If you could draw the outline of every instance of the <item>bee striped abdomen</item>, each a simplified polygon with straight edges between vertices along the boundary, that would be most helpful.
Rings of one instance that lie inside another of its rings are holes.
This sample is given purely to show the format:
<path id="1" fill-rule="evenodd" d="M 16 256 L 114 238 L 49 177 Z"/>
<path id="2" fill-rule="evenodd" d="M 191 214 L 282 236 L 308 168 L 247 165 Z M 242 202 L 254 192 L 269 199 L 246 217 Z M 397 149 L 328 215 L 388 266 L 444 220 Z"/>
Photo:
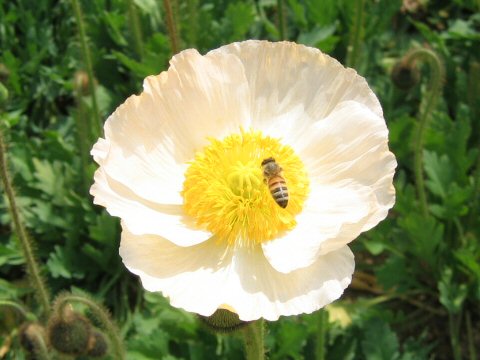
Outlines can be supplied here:
<path id="1" fill-rule="evenodd" d="M 269 189 L 272 196 L 275 201 L 280 207 L 285 208 L 287 207 L 289 197 L 285 179 L 282 177 L 277 175 L 269 179 L 268 184 Z"/>

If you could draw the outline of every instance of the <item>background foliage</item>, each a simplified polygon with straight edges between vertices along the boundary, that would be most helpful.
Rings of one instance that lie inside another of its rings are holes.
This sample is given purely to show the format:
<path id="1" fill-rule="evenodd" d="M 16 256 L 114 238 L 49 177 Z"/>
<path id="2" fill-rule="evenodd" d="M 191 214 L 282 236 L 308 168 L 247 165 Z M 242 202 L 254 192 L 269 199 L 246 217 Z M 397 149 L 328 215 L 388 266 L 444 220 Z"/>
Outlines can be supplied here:
<path id="1" fill-rule="evenodd" d="M 282 38 L 317 47 L 363 74 L 382 102 L 390 134 L 390 145 L 399 162 L 396 178 L 397 202 L 386 220 L 353 243 L 357 264 L 354 281 L 341 300 L 328 307 L 327 359 L 409 360 L 414 359 L 476 359 L 480 349 L 480 220 L 479 213 L 480 177 L 480 23 L 479 0 L 372 0 L 256 0 L 192 0 L 172 2 L 181 49 L 195 47 L 202 53 L 226 43 L 251 38 L 278 40 Z M 76 293 L 87 292 L 110 309 L 124 336 L 129 359 L 180 359 L 243 358 L 240 339 L 224 335 L 213 335 L 191 314 L 172 308 L 161 296 L 144 292 L 138 280 L 124 269 L 118 254 L 119 222 L 94 205 L 88 191 L 95 167 L 87 152 L 100 133 L 97 119 L 102 121 L 131 94 L 140 92 L 143 77 L 167 69 L 172 50 L 163 2 L 154 0 L 96 0 L 80 2 L 91 57 L 96 104 L 92 102 L 79 28 L 70 0 L 0 0 L 0 79 L 10 92 L 9 100 L 3 107 L 1 125 L 7 139 L 10 166 L 20 208 L 28 230 L 37 243 L 36 249 L 53 295 L 65 289 Z M 436 51 L 445 66 L 444 89 L 429 117 L 423 153 L 429 216 L 421 214 L 415 186 L 413 159 L 419 112 L 428 91 L 428 67 L 421 67 L 421 82 L 408 90 L 397 89 L 390 76 L 393 65 L 411 49 L 421 47 Z M 22 302 L 34 314 L 37 309 L 25 277 L 23 255 L 12 230 L 5 197 L 0 198 L 0 298 Z M 319 318 L 316 314 L 285 318 L 270 324 L 266 339 L 270 359 L 314 359 Z M 0 323 L 0 358 L 24 359 L 17 335 L 20 321 L 13 311 L 1 308 Z"/>

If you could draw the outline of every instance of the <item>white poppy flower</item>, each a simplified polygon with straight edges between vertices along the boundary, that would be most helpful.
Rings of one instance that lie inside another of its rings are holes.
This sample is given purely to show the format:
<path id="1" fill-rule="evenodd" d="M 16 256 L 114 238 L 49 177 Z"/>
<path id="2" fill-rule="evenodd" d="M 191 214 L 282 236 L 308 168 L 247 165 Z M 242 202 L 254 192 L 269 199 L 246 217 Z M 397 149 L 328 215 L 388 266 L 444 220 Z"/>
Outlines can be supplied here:
<path id="1" fill-rule="evenodd" d="M 362 77 L 316 49 L 287 42 L 245 41 L 224 46 L 202 56 L 195 50 L 185 50 L 172 58 L 169 70 L 145 79 L 143 93 L 132 96 L 109 117 L 105 124 L 105 139 L 99 139 L 91 152 L 99 166 L 91 191 L 95 203 L 106 207 L 109 213 L 122 219 L 120 254 L 127 268 L 140 277 L 146 290 L 162 292 L 174 306 L 206 316 L 221 308 L 236 312 L 245 321 L 261 318 L 276 320 L 279 316 L 313 312 L 340 297 L 350 282 L 354 267 L 354 257 L 347 244 L 385 218 L 395 199 L 392 182 L 396 161 L 388 146 L 388 132 L 379 102 Z M 276 203 L 263 176 L 261 162 L 271 156 L 283 169 L 282 175 L 288 189 L 288 203 L 285 209 Z"/>

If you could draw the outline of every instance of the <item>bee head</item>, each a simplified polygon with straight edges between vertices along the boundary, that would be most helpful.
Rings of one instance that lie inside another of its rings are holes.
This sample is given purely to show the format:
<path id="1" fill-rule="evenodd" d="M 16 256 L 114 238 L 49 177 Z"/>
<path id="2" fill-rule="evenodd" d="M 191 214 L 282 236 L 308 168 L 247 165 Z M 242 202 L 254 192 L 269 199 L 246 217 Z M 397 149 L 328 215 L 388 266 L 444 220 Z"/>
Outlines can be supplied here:
<path id="1" fill-rule="evenodd" d="M 275 159 L 273 157 L 269 157 L 269 158 L 264 159 L 261 164 L 261 166 L 267 165 L 266 164 L 271 162 L 275 162 Z"/>

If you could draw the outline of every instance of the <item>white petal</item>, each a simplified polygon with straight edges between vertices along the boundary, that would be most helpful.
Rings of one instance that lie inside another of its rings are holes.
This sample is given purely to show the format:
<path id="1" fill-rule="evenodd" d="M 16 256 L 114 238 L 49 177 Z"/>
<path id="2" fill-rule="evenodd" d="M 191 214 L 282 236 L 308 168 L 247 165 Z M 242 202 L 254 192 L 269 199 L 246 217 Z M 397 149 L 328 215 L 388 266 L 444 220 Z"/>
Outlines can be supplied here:
<path id="1" fill-rule="evenodd" d="M 90 153 L 93 157 L 96 162 L 101 165 L 107 156 L 110 147 L 110 143 L 106 140 L 107 139 L 99 138 L 97 142 L 94 145 Z"/>
<path id="2" fill-rule="evenodd" d="M 336 60 L 316 49 L 288 42 L 269 42 L 252 40 L 228 45 L 215 50 L 210 53 L 226 53 L 236 55 L 241 61 L 245 69 L 245 74 L 251 90 L 252 116 L 252 125 L 275 137 L 300 137 L 305 133 L 306 127 L 313 122 L 328 116 L 338 103 L 347 100 L 354 100 L 363 104 L 379 116 L 383 116 L 379 101 L 369 87 L 364 78 L 360 76 L 352 69 L 346 69 Z"/>
<path id="3" fill-rule="evenodd" d="M 325 246 L 335 239 L 349 237 L 349 241 L 345 241 L 344 245 L 358 236 L 370 210 L 371 192 L 369 188 L 359 186 L 342 188 L 320 184 L 312 187 L 312 191 L 304 205 L 304 209 L 296 218 L 297 224 L 294 229 L 273 240 L 263 243 L 262 247 L 266 257 L 273 267 L 279 272 L 286 273 L 309 266 L 315 262 L 321 253 L 326 253 Z"/>
<path id="4" fill-rule="evenodd" d="M 394 171 L 397 165 L 395 157 L 388 149 L 388 132 L 384 119 L 371 111 L 362 104 L 353 101 L 341 102 L 328 117 L 314 124 L 302 141 L 295 145 L 296 150 L 304 163 L 313 182 L 323 184 L 329 184 L 337 187 L 358 186 L 369 187 L 374 195 L 374 199 L 370 204 L 370 212 L 368 221 L 364 224 L 361 231 L 367 231 L 386 217 L 388 211 L 393 205 L 395 201 L 395 190 L 393 186 Z"/>
<path id="5" fill-rule="evenodd" d="M 195 153 L 208 143 L 207 137 L 221 138 L 233 131 L 238 132 L 241 126 L 247 127 L 250 121 L 249 112 L 249 92 L 240 61 L 233 55 L 214 56 L 202 56 L 194 50 L 187 50 L 175 56 L 168 71 L 145 79 L 144 92 L 138 96 L 132 96 L 109 117 L 105 124 L 105 137 L 110 145 L 108 153 L 101 158 L 101 164 L 109 176 L 126 186 L 143 198 L 163 204 L 182 204 L 180 193 L 183 181 L 175 182 L 169 181 L 172 177 L 177 178 L 184 173 L 187 162 L 193 159 Z M 99 152 L 95 149 L 94 156 Z"/>
<path id="6" fill-rule="evenodd" d="M 360 233 L 370 229 L 384 219 L 395 200 L 395 193 L 392 183 L 396 164 L 395 157 L 388 149 L 387 138 L 388 132 L 384 120 L 363 105 L 353 101 L 339 103 L 329 116 L 313 124 L 302 140 L 295 143 L 294 148 L 301 158 L 309 172 L 311 193 L 302 212 L 297 218 L 297 227 L 282 237 L 263 244 L 266 256 L 277 271 L 288 272 L 312 264 L 317 257 L 344 246 L 356 238 Z"/>
<path id="7" fill-rule="evenodd" d="M 229 308 L 238 313 L 240 318 L 245 321 L 255 320 L 262 317 L 268 320 L 276 320 L 282 315 L 293 315 L 312 312 L 339 298 L 350 282 L 354 267 L 353 253 L 346 247 L 318 258 L 316 262 L 309 267 L 286 274 L 280 273 L 273 269 L 263 255 L 261 249 L 228 248 L 214 239 L 192 247 L 178 247 L 157 236 L 135 236 L 124 229 L 122 236 L 120 254 L 127 268 L 141 277 L 143 285 L 148 291 L 160 291 L 169 298 L 172 305 L 206 316 L 210 315 L 218 308 Z"/>
<path id="8" fill-rule="evenodd" d="M 204 231 L 195 229 L 192 219 L 183 213 L 182 205 L 161 205 L 147 201 L 137 196 L 129 189 L 108 176 L 103 170 L 103 168 L 99 168 L 95 174 L 95 184 L 91 187 L 90 192 L 94 197 L 94 203 L 100 205 L 105 206 L 107 210 L 111 215 L 120 217 L 124 221 L 124 225 L 134 234 L 158 234 L 173 243 L 180 246 L 191 246 L 205 241 L 211 237 L 211 233 Z"/>

